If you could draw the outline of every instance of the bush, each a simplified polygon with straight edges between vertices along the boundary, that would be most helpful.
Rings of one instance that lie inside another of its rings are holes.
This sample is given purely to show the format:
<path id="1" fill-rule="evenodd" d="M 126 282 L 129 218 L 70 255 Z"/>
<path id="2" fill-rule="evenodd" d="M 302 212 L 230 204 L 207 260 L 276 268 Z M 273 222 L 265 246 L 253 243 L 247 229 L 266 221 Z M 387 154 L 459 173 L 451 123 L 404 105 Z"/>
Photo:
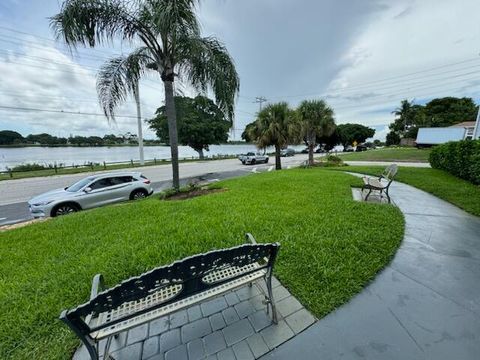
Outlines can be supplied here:
<path id="1" fill-rule="evenodd" d="M 450 142 L 434 147 L 430 154 L 429 161 L 432 167 L 446 171 L 458 177 L 476 184 L 480 184 L 480 140 L 462 140 L 464 141 Z"/>
<path id="2" fill-rule="evenodd" d="M 18 165 L 8 170 L 15 171 L 29 171 L 42 170 L 46 169 L 46 167 L 40 164 L 32 163 L 33 164 L 28 163 L 26 164 Z"/>

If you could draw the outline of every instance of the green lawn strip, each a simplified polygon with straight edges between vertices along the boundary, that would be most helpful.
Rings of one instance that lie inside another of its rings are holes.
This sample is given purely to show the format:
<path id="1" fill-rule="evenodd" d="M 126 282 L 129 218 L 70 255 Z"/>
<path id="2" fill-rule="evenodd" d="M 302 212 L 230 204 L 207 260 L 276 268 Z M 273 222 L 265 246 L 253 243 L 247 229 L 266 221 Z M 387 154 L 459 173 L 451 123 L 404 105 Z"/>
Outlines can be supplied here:
<path id="1" fill-rule="evenodd" d="M 383 148 L 379 149 L 369 150 L 362 152 L 354 152 L 350 153 L 340 154 L 339 155 L 343 160 L 348 161 L 386 161 L 409 162 L 428 162 L 429 155 L 430 153 L 430 149 L 404 148 Z"/>
<path id="2" fill-rule="evenodd" d="M 391 259 L 403 238 L 404 222 L 401 212 L 395 206 L 360 203 L 352 200 L 351 186 L 360 184 L 360 180 L 344 173 L 316 169 L 296 169 L 253 175 L 221 182 L 229 190 L 183 201 L 161 201 L 154 197 L 140 202 L 128 203 L 91 210 L 5 232 L 0 234 L 0 359 L 68 359 L 79 341 L 58 319 L 60 311 L 88 300 L 92 277 L 97 273 L 104 274 L 107 285 L 111 286 L 129 277 L 193 254 L 244 243 L 244 232 L 250 232 L 261 242 L 281 242 L 281 247 L 274 274 L 318 317 L 322 317 L 349 299 L 371 280 Z"/>
<path id="3" fill-rule="evenodd" d="M 462 179 L 456 177 L 442 170 L 427 168 L 399 167 L 395 180 L 408 184 L 434 195 L 457 206 L 474 215 L 480 216 L 480 187 Z M 348 167 L 330 168 L 329 169 L 354 172 L 372 175 L 377 175 L 382 173 L 385 168 L 384 166 L 346 166 Z"/>
<path id="4" fill-rule="evenodd" d="M 128 162 L 120 164 L 116 164 L 103 166 L 104 165 L 85 166 L 74 168 L 57 168 L 56 172 L 54 168 L 21 172 L 13 172 L 13 177 L 10 177 L 10 174 L 6 173 L 0 173 L 0 181 L 5 180 L 12 180 L 25 178 L 53 176 L 61 175 L 82 173 L 96 171 L 103 171 L 124 169 L 130 171 L 135 171 L 136 168 L 143 167 L 156 166 L 170 164 L 170 161 L 166 160 L 159 160 L 153 161 L 146 161 L 144 165 L 140 165 L 138 162 L 134 162 L 134 165 Z M 196 161 L 208 161 L 229 159 L 236 158 L 235 156 L 226 156 L 228 157 L 211 158 L 200 160 L 197 158 L 179 160 L 179 163 Z"/>

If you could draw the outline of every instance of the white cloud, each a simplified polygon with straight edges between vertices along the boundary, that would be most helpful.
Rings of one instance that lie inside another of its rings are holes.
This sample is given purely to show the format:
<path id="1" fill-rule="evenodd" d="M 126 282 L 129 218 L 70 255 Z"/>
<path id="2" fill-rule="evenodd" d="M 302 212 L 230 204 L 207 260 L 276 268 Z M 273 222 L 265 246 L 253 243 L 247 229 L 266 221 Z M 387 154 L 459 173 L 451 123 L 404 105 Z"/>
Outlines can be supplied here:
<path id="1" fill-rule="evenodd" d="M 13 51 L 4 52 L 0 53 L 0 71 L 2 78 L 0 85 L 1 105 L 19 108 L 27 108 L 61 110 L 85 113 L 103 113 L 98 103 L 95 85 L 96 67 L 81 64 L 55 48 L 32 38 L 28 40 L 28 44 Z M 132 118 L 117 117 L 116 123 L 108 123 L 104 116 L 93 116 L 31 111 L 9 110 L 3 109 L 0 113 L 2 127 L 17 129 L 26 129 L 22 132 L 35 133 L 46 132 L 61 136 L 76 135 L 102 135 L 108 133 L 124 133 L 128 131 L 133 133 L 137 131 L 136 119 Z M 144 82 L 142 89 L 143 117 L 151 117 L 156 107 L 161 106 L 162 93 L 160 83 Z M 136 111 L 133 102 L 129 100 L 126 104 L 120 107 L 116 114 L 121 115 L 136 116 Z M 145 127 L 145 136 L 154 137 L 153 133 Z"/>

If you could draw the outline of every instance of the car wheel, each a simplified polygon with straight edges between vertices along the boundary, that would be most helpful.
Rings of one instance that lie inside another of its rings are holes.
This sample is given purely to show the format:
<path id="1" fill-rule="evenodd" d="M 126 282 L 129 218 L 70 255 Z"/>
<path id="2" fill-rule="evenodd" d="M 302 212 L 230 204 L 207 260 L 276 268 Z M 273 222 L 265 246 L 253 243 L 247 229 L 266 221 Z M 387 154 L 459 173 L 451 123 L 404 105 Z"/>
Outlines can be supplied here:
<path id="1" fill-rule="evenodd" d="M 78 211 L 79 210 L 78 207 L 73 204 L 65 203 L 67 204 L 61 204 L 54 208 L 53 212 L 52 210 L 52 215 L 53 217 L 67 215 Z"/>
<path id="2" fill-rule="evenodd" d="M 253 159 L 251 161 L 251 165 L 255 165 L 256 161 L 257 160 Z"/>
<path id="3" fill-rule="evenodd" d="M 131 200 L 138 200 L 143 199 L 147 197 L 147 193 L 146 191 L 142 189 L 138 189 L 138 190 L 133 191 L 130 197 Z"/>
<path id="4" fill-rule="evenodd" d="M 242 164 L 245 165 L 247 163 L 244 161 L 242 161 Z"/>
<path id="5" fill-rule="evenodd" d="M 268 163 L 269 162 L 269 158 L 266 158 L 265 163 Z"/>

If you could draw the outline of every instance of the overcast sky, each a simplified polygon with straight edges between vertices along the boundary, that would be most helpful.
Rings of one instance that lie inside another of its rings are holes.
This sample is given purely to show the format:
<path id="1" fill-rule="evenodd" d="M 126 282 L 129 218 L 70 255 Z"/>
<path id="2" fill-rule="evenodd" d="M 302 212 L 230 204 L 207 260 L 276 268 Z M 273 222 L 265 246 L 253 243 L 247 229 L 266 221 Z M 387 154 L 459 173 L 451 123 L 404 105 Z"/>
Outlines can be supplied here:
<path id="1" fill-rule="evenodd" d="M 304 98 L 323 98 L 334 108 L 337 123 L 355 122 L 374 127 L 377 131 L 376 138 L 384 139 L 387 125 L 393 118 L 391 112 L 404 97 L 421 104 L 438 96 L 472 96 L 478 103 L 480 86 L 480 0 L 398 0 L 394 1 L 358 0 L 202 0 L 199 12 L 204 35 L 214 35 L 225 43 L 235 61 L 241 80 L 241 89 L 236 108 L 235 137 L 239 137 L 245 125 L 254 120 L 258 105 L 254 102 L 256 96 L 264 96 L 271 102 L 286 100 L 294 107 Z M 115 124 L 109 124 L 103 116 L 77 115 L 1 108 L 10 107 L 94 113 L 101 112 L 96 100 L 95 79 L 97 68 L 110 56 L 128 51 L 128 45 L 97 49 L 80 49 L 72 55 L 65 46 L 54 42 L 47 18 L 58 12 L 60 0 L 0 0 L 0 128 L 15 130 L 23 134 L 47 132 L 60 136 L 136 132 L 135 118 L 119 117 Z M 158 77 L 153 76 L 142 82 L 141 91 L 144 117 L 150 117 L 163 100 L 163 85 Z M 136 115 L 131 100 L 117 112 L 122 115 Z M 153 133 L 146 128 L 146 138 L 154 138 Z M 189 95 L 189 87 L 176 85 Z"/>

